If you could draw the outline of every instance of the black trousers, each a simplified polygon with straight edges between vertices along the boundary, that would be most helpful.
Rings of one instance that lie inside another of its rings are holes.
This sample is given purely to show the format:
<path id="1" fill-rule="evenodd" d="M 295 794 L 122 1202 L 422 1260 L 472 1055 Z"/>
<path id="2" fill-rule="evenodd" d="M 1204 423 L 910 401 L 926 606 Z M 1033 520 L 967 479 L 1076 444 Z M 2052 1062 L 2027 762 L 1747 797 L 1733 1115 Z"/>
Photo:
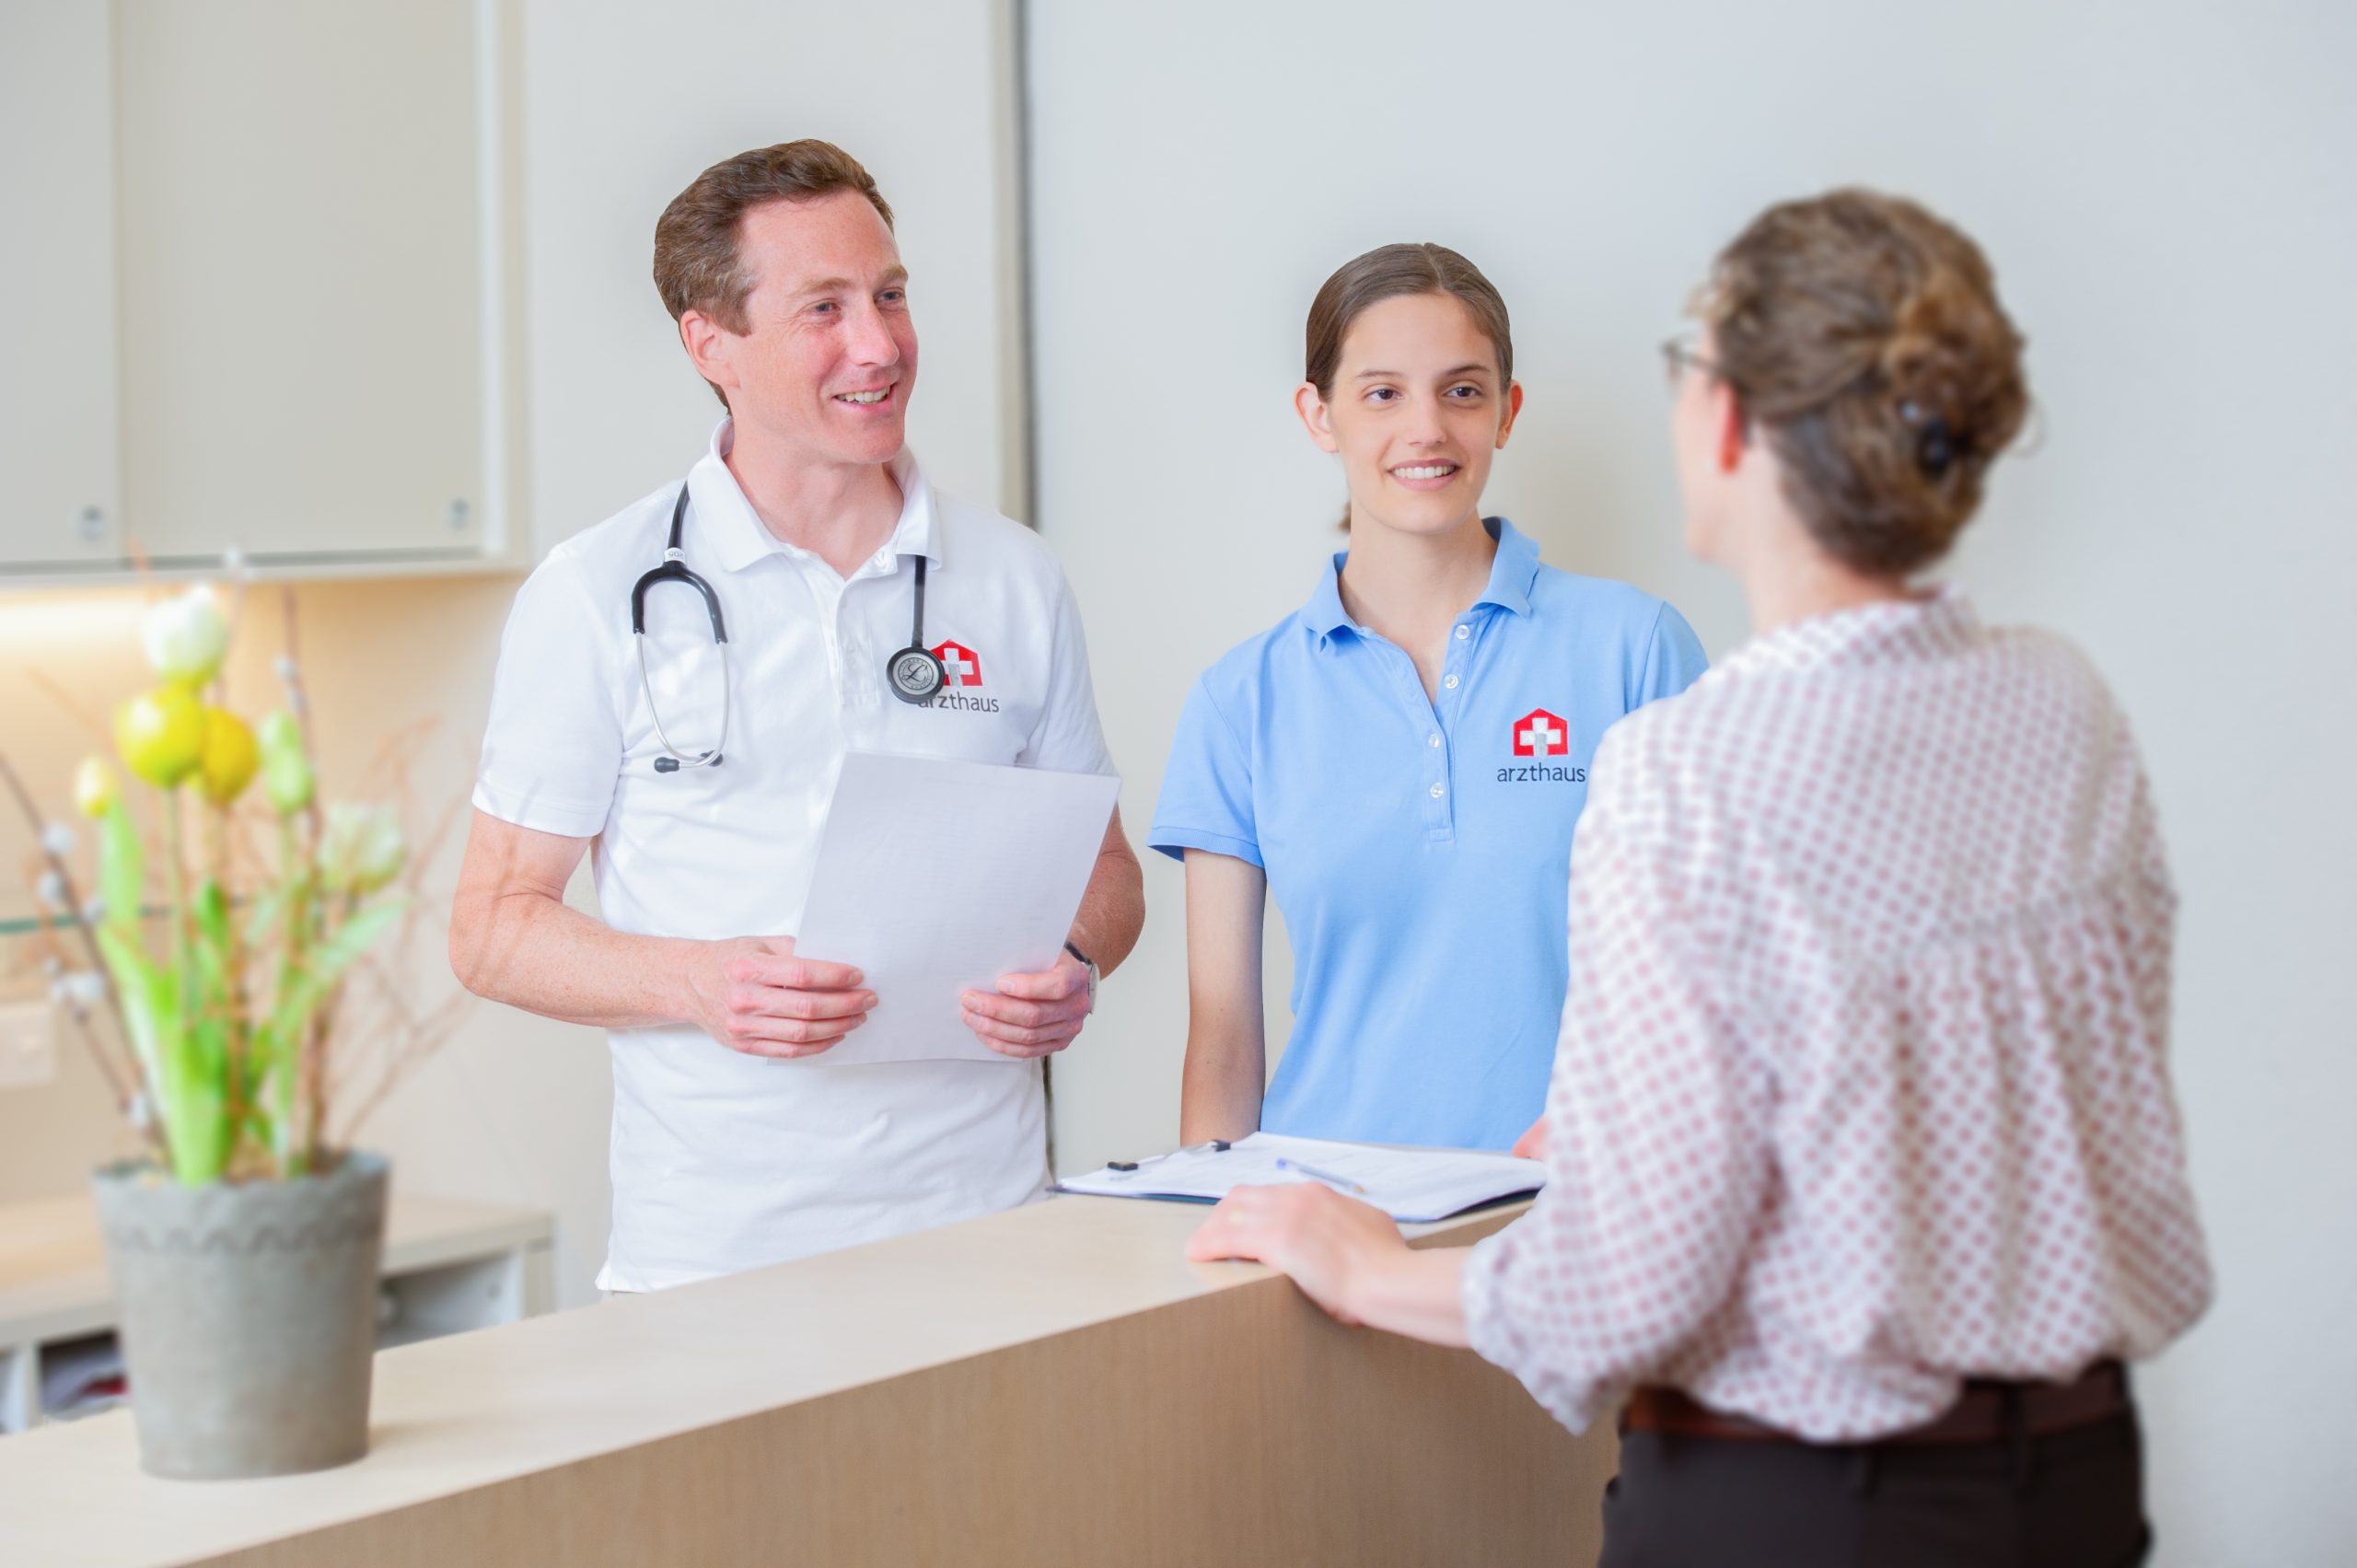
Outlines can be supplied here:
<path id="1" fill-rule="evenodd" d="M 1620 1472 L 1604 1495 L 1605 1543 L 1597 1568 L 2131 1568 L 2146 1561 L 2152 1539 L 2143 1511 L 2141 1439 L 2133 1410 L 2103 1422 L 2040 1437 L 1977 1445 L 1855 1447 L 1633 1433 L 1623 1435 Z"/>

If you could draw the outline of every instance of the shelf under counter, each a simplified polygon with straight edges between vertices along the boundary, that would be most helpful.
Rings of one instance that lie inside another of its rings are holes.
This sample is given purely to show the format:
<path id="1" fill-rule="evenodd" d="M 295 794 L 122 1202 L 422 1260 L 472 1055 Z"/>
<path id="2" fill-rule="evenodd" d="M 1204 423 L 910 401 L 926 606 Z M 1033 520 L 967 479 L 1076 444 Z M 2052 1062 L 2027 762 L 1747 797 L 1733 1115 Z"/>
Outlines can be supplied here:
<path id="1" fill-rule="evenodd" d="M 549 1311 L 553 1307 L 553 1218 L 542 1210 L 407 1194 L 396 1186 L 389 1201 L 384 1255 L 378 1271 L 388 1314 L 379 1342 L 390 1346 L 505 1323 Z M 41 1407 L 41 1373 L 46 1358 L 114 1333 L 117 1317 L 95 1203 L 85 1194 L 0 1204 L 0 1434 L 24 1434 L 53 1418 Z M 16 1440 L 1 1434 L 0 1448 Z"/>

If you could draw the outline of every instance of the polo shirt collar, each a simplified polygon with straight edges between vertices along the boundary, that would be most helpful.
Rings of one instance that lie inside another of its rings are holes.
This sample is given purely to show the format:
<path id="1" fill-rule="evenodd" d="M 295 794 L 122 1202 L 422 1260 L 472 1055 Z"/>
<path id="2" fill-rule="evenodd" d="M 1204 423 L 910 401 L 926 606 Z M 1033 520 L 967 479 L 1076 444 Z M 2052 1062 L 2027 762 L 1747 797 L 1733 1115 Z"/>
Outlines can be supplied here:
<path id="1" fill-rule="evenodd" d="M 1540 565 L 1538 546 L 1503 517 L 1486 519 L 1498 544 L 1489 581 L 1480 602 L 1492 603 L 1521 616 L 1530 614 L 1530 593 Z"/>
<path id="2" fill-rule="evenodd" d="M 1477 603 L 1489 603 L 1524 616 L 1530 614 L 1530 592 L 1539 567 L 1538 546 L 1503 517 L 1482 519 L 1497 545 L 1488 583 Z M 1339 578 L 1349 552 L 1335 552 L 1301 614 L 1306 629 L 1322 639 L 1329 637 L 1335 630 L 1353 626 L 1339 595 Z"/>
<path id="3" fill-rule="evenodd" d="M 696 463 L 689 477 L 692 525 L 705 542 L 713 559 L 730 573 L 739 571 L 772 554 L 808 554 L 772 535 L 748 500 L 725 460 L 733 444 L 733 421 L 725 417 L 714 430 L 707 454 Z M 910 449 L 905 447 L 887 465 L 902 496 L 902 507 L 892 536 L 877 556 L 923 556 L 936 569 L 944 561 L 936 496 Z"/>
<path id="4" fill-rule="evenodd" d="M 1347 558 L 1346 551 L 1336 552 L 1323 570 L 1318 585 L 1301 613 L 1308 630 L 1322 639 L 1336 630 L 1353 624 L 1340 599 L 1339 578 L 1341 570 Z"/>

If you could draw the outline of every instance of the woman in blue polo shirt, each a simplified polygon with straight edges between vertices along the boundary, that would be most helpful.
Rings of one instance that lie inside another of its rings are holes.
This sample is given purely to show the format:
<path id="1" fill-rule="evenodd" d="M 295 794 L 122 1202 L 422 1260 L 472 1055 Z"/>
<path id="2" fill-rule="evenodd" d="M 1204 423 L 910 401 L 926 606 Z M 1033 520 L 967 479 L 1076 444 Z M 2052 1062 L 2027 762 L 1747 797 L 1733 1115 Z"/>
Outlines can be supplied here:
<path id="1" fill-rule="evenodd" d="M 1673 608 L 1632 587 L 1541 565 L 1533 541 L 1479 506 L 1493 453 L 1505 447 L 1520 402 L 1504 302 L 1480 271 L 1457 252 L 1430 244 L 1386 246 L 1350 261 L 1320 288 L 1307 319 L 1306 375 L 1295 405 L 1313 441 L 1341 459 L 1350 491 L 1349 540 L 1302 609 L 1226 655 L 1202 676 L 1184 708 L 1149 842 L 1185 863 L 1190 1011 L 1180 1119 L 1182 1141 L 1238 1137 L 1257 1128 L 1309 1137 L 1505 1149 L 1540 1117 L 1566 988 L 1566 865 L 1595 742 L 1625 712 L 1689 686 L 1707 664 L 1693 633 Z M 1260 974 L 1263 906 L 1273 892 L 1295 954 L 1292 1037 L 1273 1083 L 1266 1078 Z"/>

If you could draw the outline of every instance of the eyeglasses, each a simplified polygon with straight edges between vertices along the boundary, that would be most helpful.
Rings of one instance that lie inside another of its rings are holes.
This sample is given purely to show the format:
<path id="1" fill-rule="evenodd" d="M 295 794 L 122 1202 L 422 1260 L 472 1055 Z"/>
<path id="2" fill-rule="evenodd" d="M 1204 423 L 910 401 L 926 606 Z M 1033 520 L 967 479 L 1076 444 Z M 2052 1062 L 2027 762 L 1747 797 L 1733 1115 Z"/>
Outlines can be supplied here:
<path id="1" fill-rule="evenodd" d="M 1684 333 L 1666 340 L 1659 346 L 1664 358 L 1668 385 L 1673 391 L 1678 389 L 1687 369 L 1690 367 L 1725 380 L 1724 372 L 1718 364 L 1697 352 L 1693 333 Z"/>

